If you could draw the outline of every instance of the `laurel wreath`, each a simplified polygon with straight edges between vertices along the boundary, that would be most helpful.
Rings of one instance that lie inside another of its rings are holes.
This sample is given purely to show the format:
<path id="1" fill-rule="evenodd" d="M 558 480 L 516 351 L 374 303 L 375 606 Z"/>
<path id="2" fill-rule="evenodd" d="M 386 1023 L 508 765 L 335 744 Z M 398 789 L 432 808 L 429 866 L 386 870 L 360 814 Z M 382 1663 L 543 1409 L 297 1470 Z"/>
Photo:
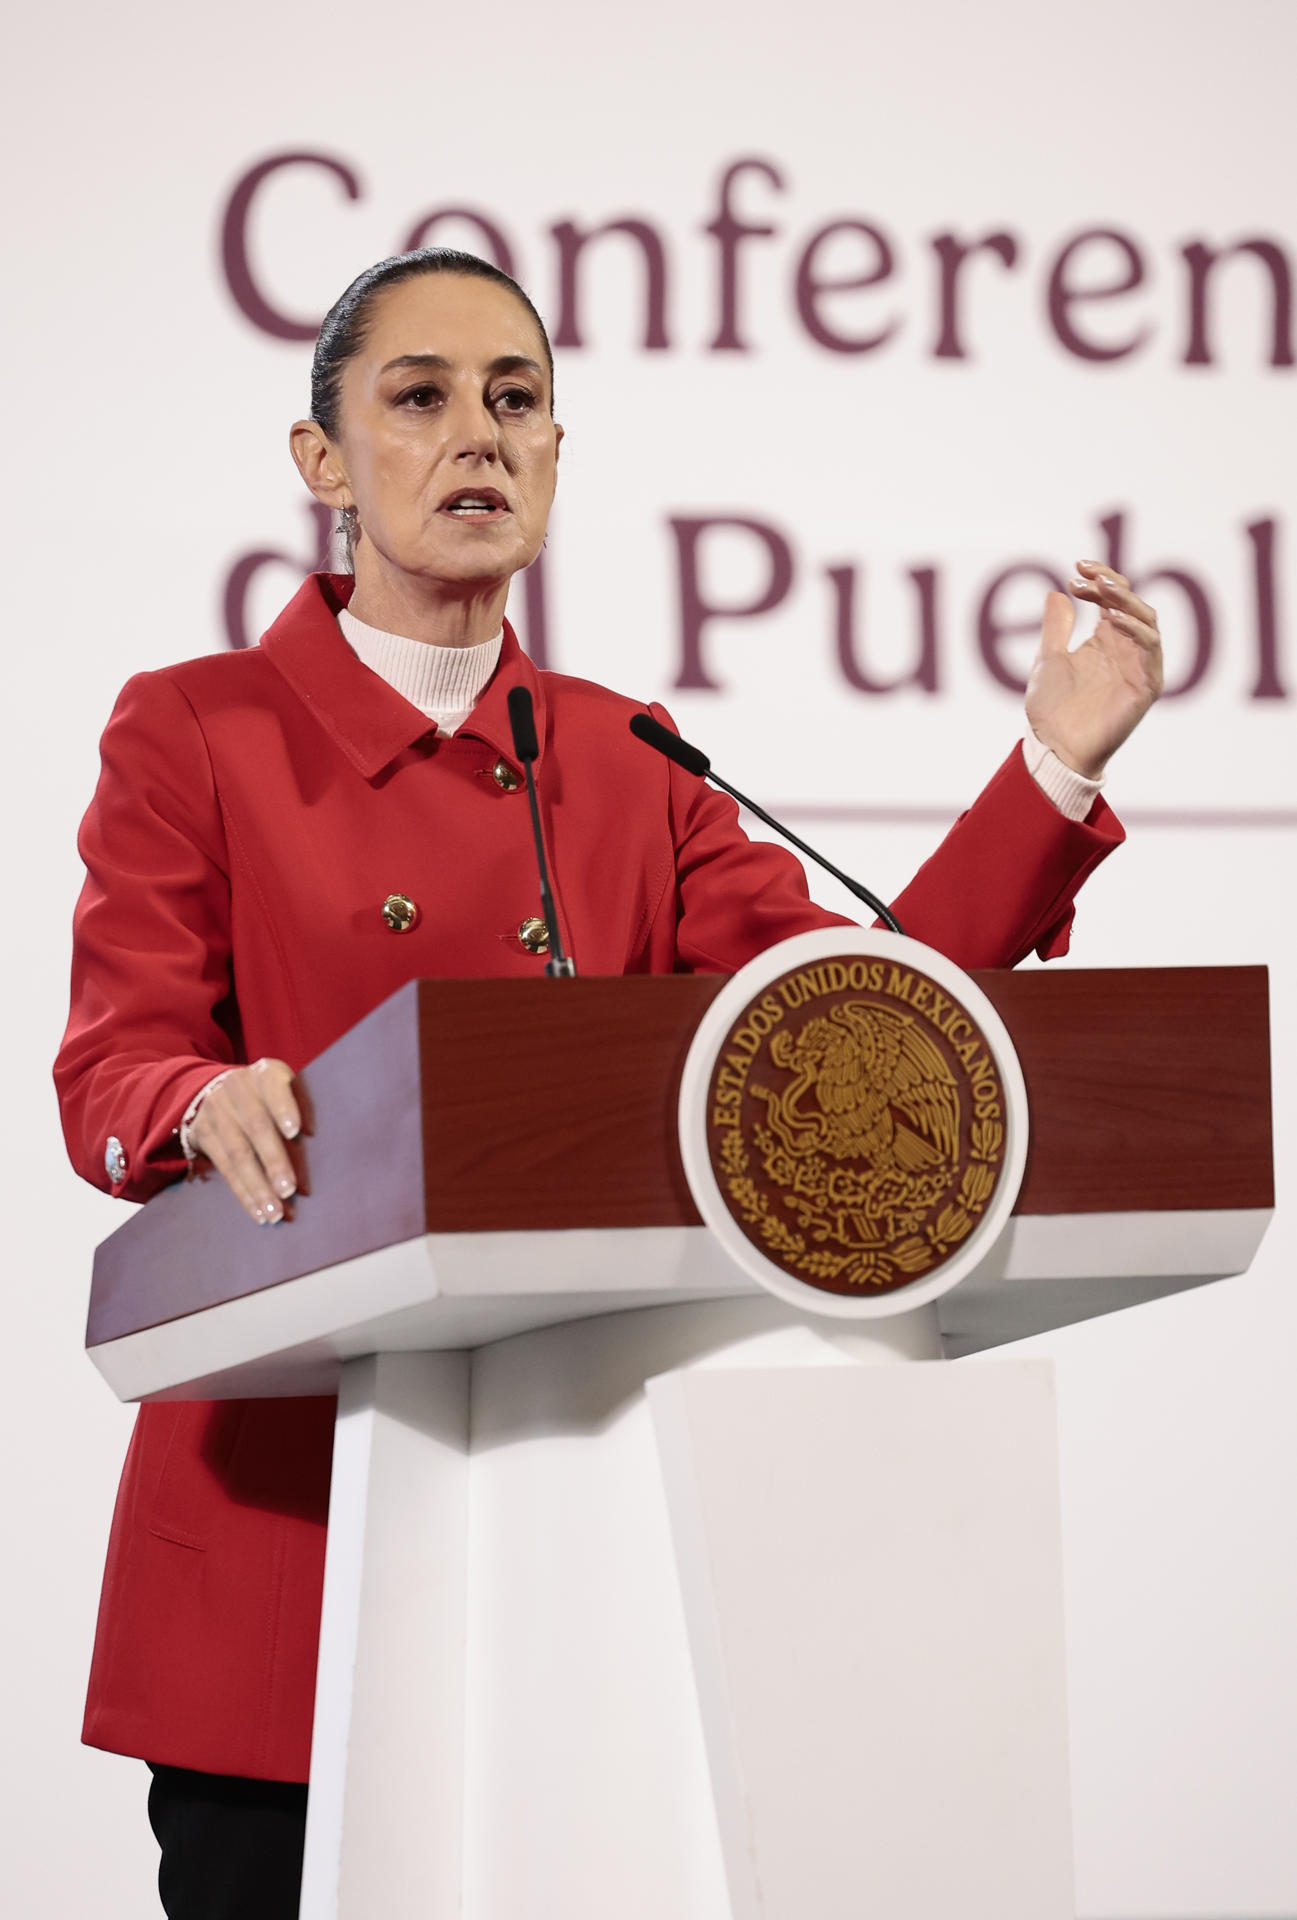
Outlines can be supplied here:
<path id="1" fill-rule="evenodd" d="M 982 1121 L 970 1127 L 970 1163 L 964 1171 L 958 1194 L 921 1233 L 911 1233 L 885 1249 L 856 1247 L 840 1252 L 809 1245 L 805 1232 L 796 1231 L 771 1208 L 769 1198 L 750 1177 L 751 1160 L 738 1127 L 725 1131 L 719 1152 L 725 1188 L 738 1213 L 782 1265 L 812 1281 L 844 1282 L 849 1286 L 879 1290 L 917 1277 L 961 1242 L 971 1230 L 995 1187 L 994 1165 L 1003 1143 L 1004 1129 L 997 1121 Z M 784 1193 L 783 1204 L 797 1211 L 815 1240 L 829 1238 L 828 1225 L 813 1226 L 818 1168 L 806 1164 L 781 1170 L 793 1174 L 792 1191 Z M 764 1128 L 753 1129 L 768 1177 L 775 1177 L 774 1163 L 780 1156 L 776 1144 Z"/>

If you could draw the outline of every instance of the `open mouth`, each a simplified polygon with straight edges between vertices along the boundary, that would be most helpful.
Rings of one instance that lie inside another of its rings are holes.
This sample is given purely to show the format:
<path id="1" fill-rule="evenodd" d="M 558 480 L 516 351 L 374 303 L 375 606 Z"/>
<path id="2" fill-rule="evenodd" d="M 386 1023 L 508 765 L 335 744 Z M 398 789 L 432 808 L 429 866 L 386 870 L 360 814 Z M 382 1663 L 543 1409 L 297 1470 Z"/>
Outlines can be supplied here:
<path id="1" fill-rule="evenodd" d="M 439 510 L 465 521 L 486 521 L 502 517 L 509 511 L 503 497 L 497 490 L 489 489 L 462 489 L 449 496 L 442 504 Z"/>

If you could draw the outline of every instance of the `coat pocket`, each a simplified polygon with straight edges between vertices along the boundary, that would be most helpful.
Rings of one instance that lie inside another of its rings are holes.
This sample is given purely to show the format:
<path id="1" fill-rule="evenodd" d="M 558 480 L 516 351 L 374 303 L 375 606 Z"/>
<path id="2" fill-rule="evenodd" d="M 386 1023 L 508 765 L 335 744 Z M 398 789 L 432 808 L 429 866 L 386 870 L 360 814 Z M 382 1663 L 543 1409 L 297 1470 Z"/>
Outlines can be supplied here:
<path id="1" fill-rule="evenodd" d="M 144 1458 L 157 1469 L 144 1475 L 146 1489 L 151 1484 L 151 1494 L 146 1495 L 145 1522 L 148 1531 L 159 1538 L 192 1550 L 205 1550 L 229 1496 L 225 1484 L 230 1461 L 235 1454 L 250 1402 L 244 1401 L 152 1403 L 141 1410 L 141 1423 L 150 1415 Z"/>

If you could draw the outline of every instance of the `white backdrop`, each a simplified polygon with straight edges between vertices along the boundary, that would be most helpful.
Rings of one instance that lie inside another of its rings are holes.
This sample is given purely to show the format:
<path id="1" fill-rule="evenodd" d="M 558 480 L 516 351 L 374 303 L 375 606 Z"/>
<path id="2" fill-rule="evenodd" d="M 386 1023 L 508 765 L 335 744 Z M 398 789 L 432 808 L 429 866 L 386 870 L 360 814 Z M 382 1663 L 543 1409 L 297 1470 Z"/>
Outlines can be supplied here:
<path id="1" fill-rule="evenodd" d="M 254 634 L 286 598 L 315 549 L 315 527 L 286 453 L 286 425 L 305 408 L 309 347 L 296 337 L 353 275 L 443 208 L 488 219 L 559 337 L 558 411 L 568 430 L 544 583 L 548 664 L 664 701 L 730 776 L 818 828 L 827 852 L 881 889 L 898 887 L 1014 739 L 1025 640 L 998 631 L 1035 615 L 1044 578 L 1106 548 L 1115 515 L 1130 571 L 1176 570 L 1158 586 L 1175 696 L 1114 764 L 1109 790 L 1132 841 L 1086 888 L 1070 965 L 1267 962 L 1273 970 L 1281 1215 L 1247 1279 L 1033 1343 L 1059 1364 L 1080 1910 L 1087 1917 L 1297 1914 L 1294 1461 L 1293 1147 L 1294 565 L 1293 75 L 1297 10 L 1289 3 L 878 5 L 800 16 L 769 1 L 663 0 L 642 15 L 573 1 L 456 12 L 382 0 L 367 8 L 240 0 L 202 16 L 151 0 L 108 11 L 82 3 L 11 28 L 4 440 L 11 519 L 4 786 L 8 1376 L 7 1380 L 3 1911 L 120 1920 L 152 1910 L 141 1768 L 76 1746 L 101 1557 L 128 1422 L 78 1352 L 91 1248 L 123 1215 L 67 1171 L 47 1072 L 64 1019 L 76 824 L 94 783 L 96 737 L 128 673 L 224 645 L 230 571 L 255 553 L 245 617 Z M 680 522 L 730 518 L 763 526 L 697 531 L 693 593 L 711 608 L 752 606 L 786 558 L 788 589 L 766 615 L 706 619 L 689 660 Z M 268 173 L 250 200 L 243 251 L 221 244 L 233 192 L 257 164 L 287 153 L 317 158 Z M 716 227 L 724 174 L 734 219 L 772 232 L 727 240 Z M 448 219 L 434 237 L 481 248 L 483 229 Z M 835 615 L 850 586 L 856 623 L 840 643 Z M 577 235 L 615 220 L 638 224 L 580 247 Z M 1230 1071 L 1203 1034 L 1203 1073 Z"/>

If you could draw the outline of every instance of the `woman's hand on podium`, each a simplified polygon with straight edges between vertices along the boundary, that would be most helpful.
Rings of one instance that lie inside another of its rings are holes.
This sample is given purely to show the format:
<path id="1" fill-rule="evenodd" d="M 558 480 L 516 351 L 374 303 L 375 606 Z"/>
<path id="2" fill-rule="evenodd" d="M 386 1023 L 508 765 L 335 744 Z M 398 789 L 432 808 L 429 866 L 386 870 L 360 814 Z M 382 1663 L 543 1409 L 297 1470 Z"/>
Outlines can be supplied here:
<path id="1" fill-rule="evenodd" d="M 1097 628 L 1078 648 L 1069 648 L 1076 614 L 1070 598 L 1061 592 L 1047 595 L 1040 649 L 1031 670 L 1026 693 L 1026 716 L 1037 738 L 1073 770 L 1095 781 L 1102 776 L 1107 761 L 1133 730 L 1162 690 L 1162 652 L 1156 612 L 1133 592 L 1124 576 L 1098 562 L 1081 560 L 1070 593 L 1099 607 Z"/>
<path id="2" fill-rule="evenodd" d="M 296 1175 L 284 1141 L 296 1138 L 301 1128 L 301 1114 L 292 1090 L 292 1071 L 283 1060 L 264 1058 L 247 1067 L 231 1070 L 209 1089 L 187 1131 L 192 1150 L 206 1158 L 226 1182 L 251 1218 L 259 1225 L 271 1224 L 283 1218 L 284 1202 L 296 1191 Z"/>

